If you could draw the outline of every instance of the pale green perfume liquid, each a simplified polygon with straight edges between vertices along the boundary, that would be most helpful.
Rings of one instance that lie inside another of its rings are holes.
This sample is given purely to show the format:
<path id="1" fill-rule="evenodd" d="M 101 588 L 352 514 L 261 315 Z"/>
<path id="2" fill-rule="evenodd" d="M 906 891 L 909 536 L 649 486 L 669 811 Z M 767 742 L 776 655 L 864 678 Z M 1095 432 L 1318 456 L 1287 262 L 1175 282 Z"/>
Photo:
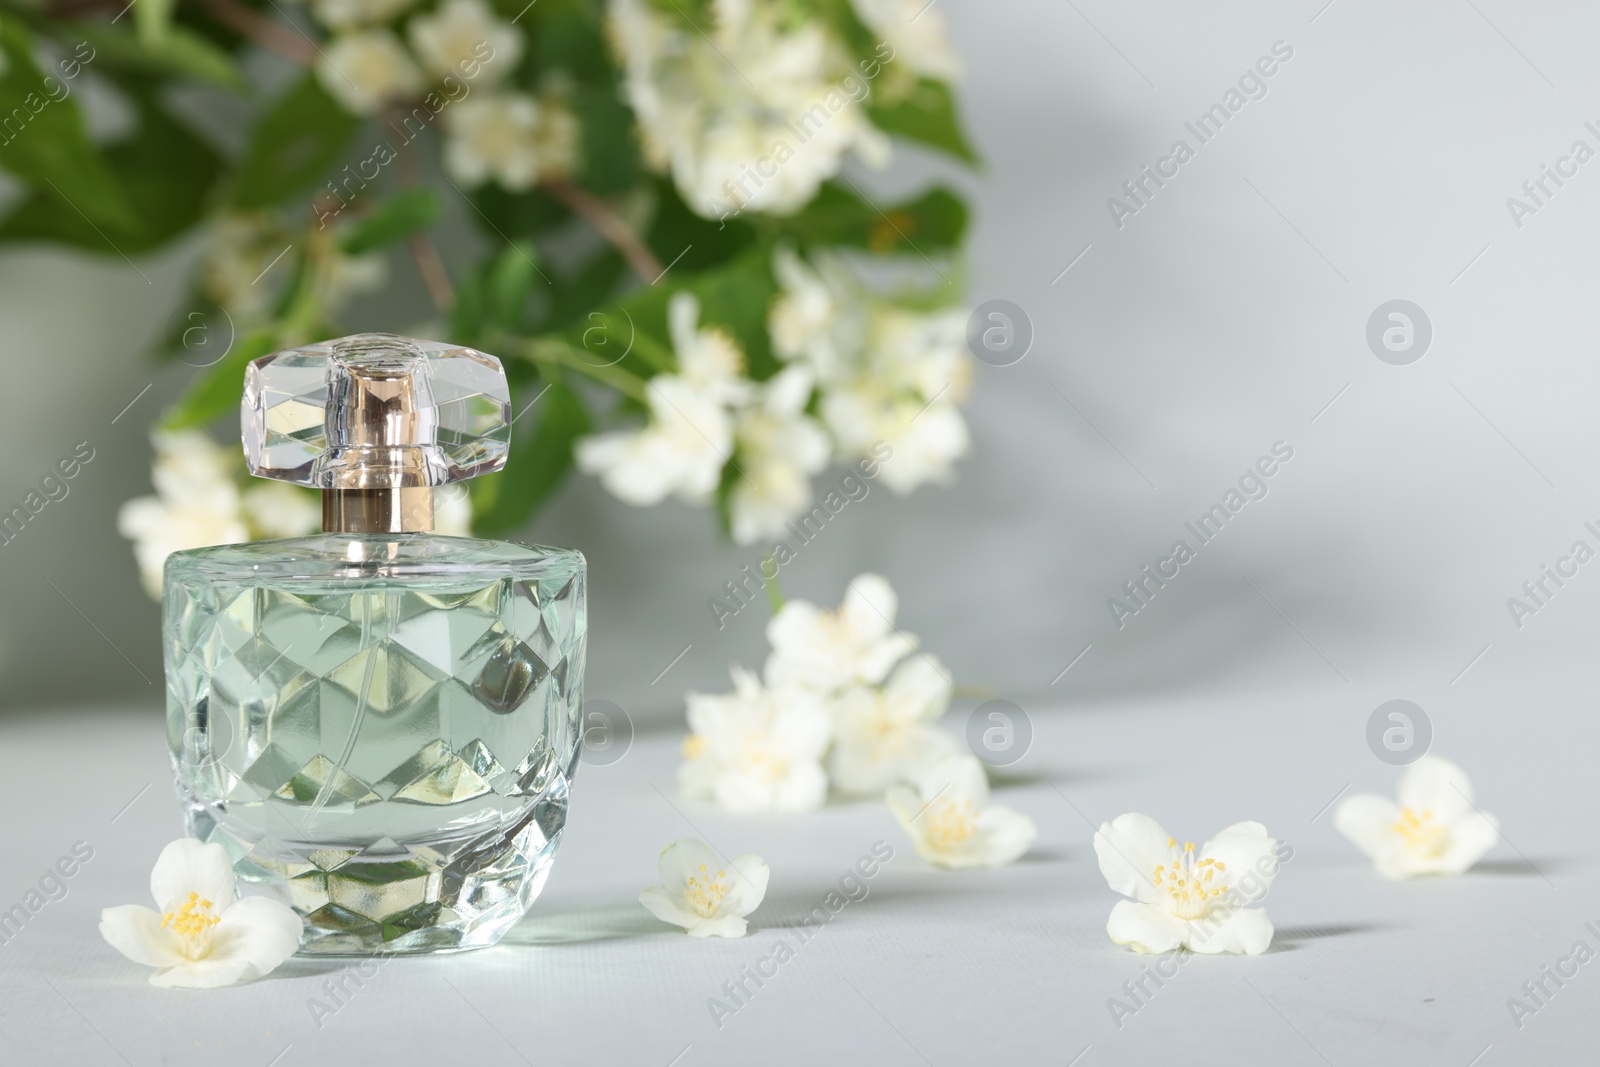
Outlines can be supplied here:
<path id="1" fill-rule="evenodd" d="M 577 755 L 585 633 L 583 560 L 577 553 L 414 534 L 319 537 L 177 553 L 167 567 L 166 619 L 169 739 L 192 834 L 227 846 L 242 879 L 267 885 L 305 916 L 307 953 L 436 952 L 491 944 L 519 919 L 542 884 L 559 841 Z"/>

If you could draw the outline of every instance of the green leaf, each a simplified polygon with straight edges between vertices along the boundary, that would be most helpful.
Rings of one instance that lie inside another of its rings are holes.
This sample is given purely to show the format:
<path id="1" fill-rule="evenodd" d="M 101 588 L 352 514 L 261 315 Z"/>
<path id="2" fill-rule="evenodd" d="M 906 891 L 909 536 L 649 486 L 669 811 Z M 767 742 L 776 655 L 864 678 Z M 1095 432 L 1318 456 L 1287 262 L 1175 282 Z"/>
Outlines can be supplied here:
<path id="1" fill-rule="evenodd" d="M 868 114 L 873 124 L 883 130 L 946 152 L 969 163 L 977 164 L 979 159 L 966 140 L 957 116 L 953 97 L 947 85 L 925 78 L 920 80 L 908 95 L 891 103 L 874 103 L 869 97 Z"/>
<path id="2" fill-rule="evenodd" d="M 738 218 L 707 219 L 693 212 L 684 201 L 670 179 L 662 178 L 656 181 L 658 207 L 645 240 L 662 264 L 671 264 L 672 273 L 694 272 L 718 265 L 747 249 L 755 241 L 755 231 L 749 223 Z"/>
<path id="3" fill-rule="evenodd" d="M 177 0 L 140 0 L 134 6 L 134 21 L 138 37 L 147 43 L 156 44 L 163 40 L 171 30 Z"/>
<path id="4" fill-rule="evenodd" d="M 91 50 L 89 58 L 113 68 L 137 72 L 188 77 L 239 92 L 247 91 L 248 84 L 232 55 L 199 33 L 181 26 L 171 26 L 161 38 L 150 40 L 110 23 L 75 22 L 62 27 L 58 35 L 64 42 L 74 36 L 88 44 Z"/>
<path id="5" fill-rule="evenodd" d="M 360 124 L 360 120 L 346 112 L 319 85 L 314 74 L 309 71 L 270 106 L 258 121 L 247 147 L 232 202 L 239 208 L 258 208 L 274 205 L 310 186 L 333 166 Z"/>
<path id="6" fill-rule="evenodd" d="M 572 466 L 574 441 L 590 431 L 591 420 L 578 394 L 563 381 L 549 380 L 534 406 L 518 418 L 538 417 L 532 431 L 514 440 L 505 472 L 480 481 L 487 482 L 483 496 L 474 498 L 487 503 L 475 517 L 474 527 L 486 536 L 500 536 L 521 527 L 556 490 Z"/>
<path id="7" fill-rule="evenodd" d="M 641 174 L 639 150 L 634 130 L 635 118 L 632 111 L 624 104 L 619 82 L 612 77 L 605 80 L 580 84 L 572 95 L 571 107 L 581 126 L 582 180 L 587 189 L 601 195 L 621 192 L 635 186 Z"/>
<path id="8" fill-rule="evenodd" d="M 508 192 L 496 184 L 488 184 L 466 194 L 475 209 L 468 217 L 471 221 L 482 226 L 485 233 L 494 238 L 503 239 L 532 236 L 568 220 L 571 216 L 566 207 L 544 193 L 536 190 L 519 193 Z"/>
<path id="9" fill-rule="evenodd" d="M 237 411 L 243 391 L 245 370 L 249 362 L 272 351 L 276 341 L 275 335 L 268 331 L 259 331 L 240 340 L 231 352 L 197 378 L 174 406 L 167 412 L 162 421 L 163 428 L 173 430 L 207 426 L 226 414 Z"/>
<path id="10" fill-rule="evenodd" d="M 200 221 L 223 162 L 208 144 L 163 110 L 152 91 L 140 88 L 132 93 L 140 122 L 135 135 L 106 149 L 105 159 L 118 178 L 122 193 L 133 208 L 130 225 L 111 221 L 96 227 L 73 207 L 46 193 L 35 191 L 0 222 L 0 239 L 59 241 L 101 254 L 136 254 L 160 247 Z"/>
<path id="11" fill-rule="evenodd" d="M 881 254 L 953 249 L 961 244 L 969 216 L 965 204 L 956 194 L 939 186 L 912 200 L 876 206 L 842 185 L 830 182 L 822 187 L 817 197 L 796 215 L 770 221 L 770 229 L 796 244 L 862 247 Z"/>
<path id="12" fill-rule="evenodd" d="M 551 304 L 543 328 L 551 330 L 564 329 L 602 304 L 615 292 L 624 274 L 625 262 L 615 250 L 607 247 L 581 268 L 570 275 L 557 278 Z"/>
<path id="13" fill-rule="evenodd" d="M 512 241 L 490 266 L 485 286 L 486 308 L 489 320 L 501 329 L 513 333 L 521 332 L 527 307 L 537 273 L 537 251 L 529 240 Z"/>
<path id="14" fill-rule="evenodd" d="M 442 202 L 436 191 L 426 188 L 416 188 L 400 192 L 350 229 L 341 240 L 342 249 L 349 255 L 357 255 L 390 245 L 432 225 L 438 218 L 442 209 Z"/>
<path id="15" fill-rule="evenodd" d="M 135 226 L 135 217 L 110 168 L 89 139 L 76 103 L 71 97 L 73 82 L 50 75 L 47 79 L 33 63 L 31 36 L 14 18 L 0 19 L 0 51 L 5 63 L 0 78 L 0 165 L 40 192 L 50 195 L 67 209 L 81 215 L 92 226 Z"/>
<path id="16" fill-rule="evenodd" d="M 675 291 L 689 291 L 696 295 L 700 303 L 700 326 L 722 326 L 738 341 L 746 356 L 748 374 L 764 381 L 779 369 L 766 328 L 767 311 L 779 288 L 771 272 L 771 251 L 764 243 L 719 266 L 694 274 L 681 274 L 675 269 L 662 284 L 638 289 L 598 312 L 607 330 L 607 343 L 632 343 L 625 370 L 649 365 L 648 350 L 655 349 L 670 352 L 666 306 Z M 585 344 L 585 331 L 594 327 L 586 320 L 581 320 L 567 331 L 573 345 L 594 352 L 594 344 Z"/>

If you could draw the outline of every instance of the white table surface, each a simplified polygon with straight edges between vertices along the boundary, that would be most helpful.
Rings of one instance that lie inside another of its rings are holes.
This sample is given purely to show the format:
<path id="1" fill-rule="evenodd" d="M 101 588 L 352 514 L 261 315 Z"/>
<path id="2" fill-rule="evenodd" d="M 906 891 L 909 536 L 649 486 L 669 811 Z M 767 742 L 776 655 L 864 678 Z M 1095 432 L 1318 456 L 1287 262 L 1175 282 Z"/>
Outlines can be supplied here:
<path id="1" fill-rule="evenodd" d="M 318 1027 L 311 1003 L 346 962 L 296 959 L 258 983 L 213 991 L 161 990 L 101 941 L 94 926 L 102 906 L 146 901 L 148 868 L 161 845 L 179 831 L 158 716 L 148 711 L 61 711 L 0 722 L 7 851 L 0 872 L 0 911 L 11 906 L 78 840 L 92 843 L 95 857 L 0 952 L 0 1064 L 463 1064 L 735 1064 L 1195 1063 L 1475 1065 L 1593 1063 L 1600 961 L 1591 961 L 1518 1030 L 1506 1001 L 1580 939 L 1600 948 L 1583 923 L 1600 920 L 1594 837 L 1594 718 L 1578 706 L 1546 701 L 1516 729 L 1492 691 L 1435 722 L 1437 748 L 1473 770 L 1482 807 L 1500 816 L 1507 836 L 1476 871 L 1454 881 L 1384 883 L 1318 813 L 1346 786 L 1391 792 L 1396 774 L 1367 752 L 1360 732 L 1374 701 L 1322 685 L 1243 700 L 1231 695 L 1033 712 L 1036 741 L 1000 798 L 1034 816 L 1041 834 L 1031 856 L 1004 871 L 948 873 L 920 862 L 881 803 L 837 804 L 807 817 L 739 818 L 679 798 L 672 786 L 677 737 L 645 734 L 619 763 L 581 769 L 565 842 L 543 897 L 500 947 L 459 956 L 388 961 Z M 1181 837 L 1203 838 L 1229 821 L 1254 817 L 1296 848 L 1266 903 L 1279 935 L 1262 957 L 1193 957 L 1119 1029 L 1106 1003 L 1150 961 L 1110 944 L 1103 925 L 1115 899 L 1095 867 L 1089 822 L 1144 809 Z M 746 940 L 692 940 L 649 916 L 636 902 L 663 843 L 700 835 L 725 852 L 757 851 L 772 864 L 771 888 Z M 897 850 L 860 899 L 804 941 L 797 922 L 878 839 Z M 737 1012 L 715 1024 L 707 1002 L 784 940 L 796 950 Z M 1537 724 L 1552 717 L 1563 724 L 1558 745 Z"/>

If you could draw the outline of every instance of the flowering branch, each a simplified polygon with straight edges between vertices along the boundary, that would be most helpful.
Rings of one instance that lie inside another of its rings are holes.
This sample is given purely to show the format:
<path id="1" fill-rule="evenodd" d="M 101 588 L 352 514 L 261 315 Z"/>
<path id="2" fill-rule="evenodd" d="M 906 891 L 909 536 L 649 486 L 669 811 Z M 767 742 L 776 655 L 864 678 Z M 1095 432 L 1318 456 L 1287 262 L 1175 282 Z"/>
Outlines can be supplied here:
<path id="1" fill-rule="evenodd" d="M 585 220 L 626 259 L 633 271 L 647 284 L 653 284 L 661 278 L 666 269 L 630 225 L 605 202 L 580 186 L 566 181 L 549 181 L 539 187 Z"/>
<path id="2" fill-rule="evenodd" d="M 311 40 L 247 8 L 233 0 L 201 0 L 215 18 L 257 44 L 301 66 L 309 66 L 317 57 L 317 49 Z"/>

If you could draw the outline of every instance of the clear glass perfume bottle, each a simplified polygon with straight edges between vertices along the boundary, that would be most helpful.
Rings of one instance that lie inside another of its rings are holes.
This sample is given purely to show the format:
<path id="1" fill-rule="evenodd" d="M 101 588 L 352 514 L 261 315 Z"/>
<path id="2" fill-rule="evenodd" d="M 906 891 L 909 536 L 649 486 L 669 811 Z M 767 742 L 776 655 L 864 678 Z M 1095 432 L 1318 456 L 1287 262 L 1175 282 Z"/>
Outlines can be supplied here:
<path id="1" fill-rule="evenodd" d="M 191 835 L 226 846 L 241 879 L 267 886 L 305 917 L 304 953 L 339 955 L 446 951 L 492 945 L 521 917 L 543 884 L 561 836 L 580 740 L 579 720 L 586 634 L 584 559 L 578 552 L 432 534 L 434 487 L 502 469 L 510 435 L 509 393 L 499 361 L 475 350 L 370 333 L 266 356 L 250 364 L 241 414 L 250 472 L 323 489 L 322 535 L 175 553 L 167 562 L 164 613 L 169 742 Z"/>

